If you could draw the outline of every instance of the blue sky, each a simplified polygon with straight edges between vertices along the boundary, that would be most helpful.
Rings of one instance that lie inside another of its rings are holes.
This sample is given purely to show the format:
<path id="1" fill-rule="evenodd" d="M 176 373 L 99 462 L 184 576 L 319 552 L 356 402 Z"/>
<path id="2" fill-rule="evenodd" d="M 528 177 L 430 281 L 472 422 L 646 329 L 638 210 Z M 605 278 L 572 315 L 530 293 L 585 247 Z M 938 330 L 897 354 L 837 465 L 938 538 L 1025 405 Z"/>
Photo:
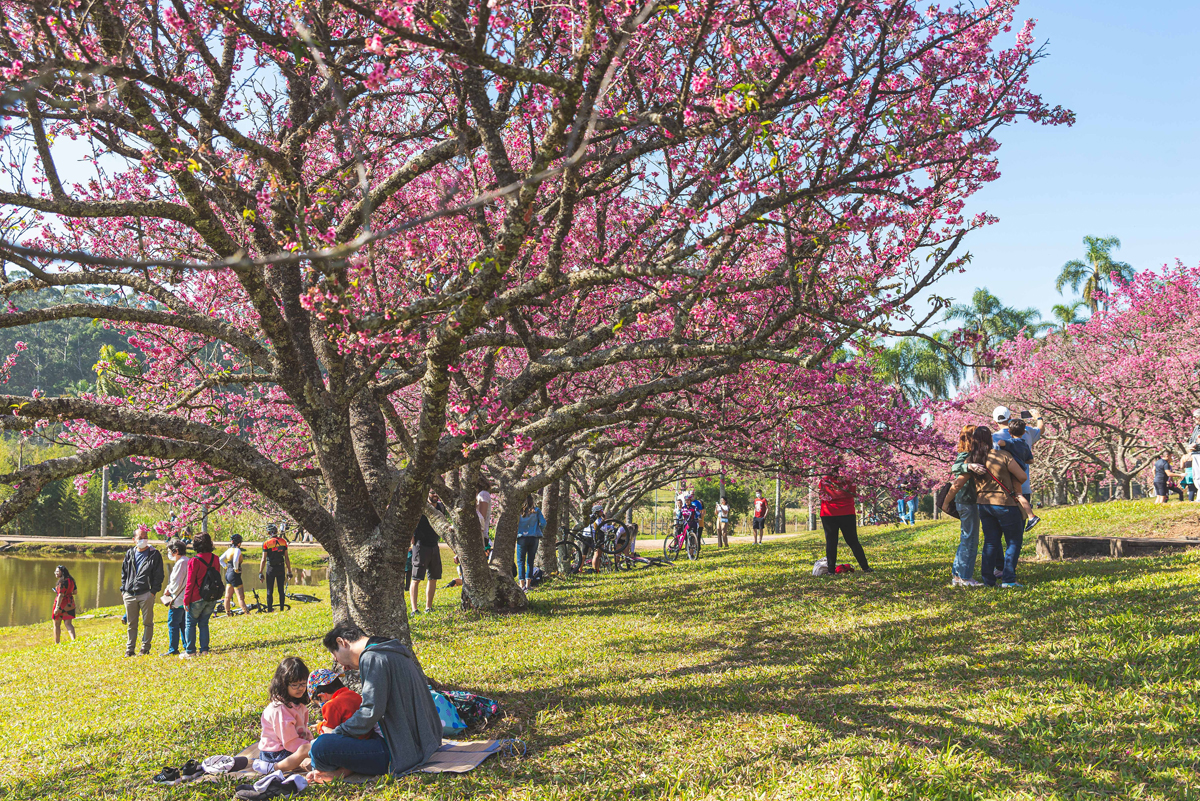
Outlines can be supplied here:
<path id="1" fill-rule="evenodd" d="M 937 285 L 937 294 L 967 301 L 975 286 L 985 286 L 1009 305 L 1037 307 L 1048 318 L 1053 305 L 1064 301 L 1053 286 L 1063 262 L 1083 256 L 1083 235 L 1119 236 L 1123 247 L 1114 255 L 1141 271 L 1180 259 L 1191 264 L 1200 263 L 1200 71 L 1197 67 L 1196 31 L 1200 29 L 1200 3 L 1171 0 L 1149 3 L 1067 0 L 1028 0 L 1021 4 L 1013 35 L 1025 18 L 1037 18 L 1036 41 L 1048 43 L 1049 56 L 1035 68 L 1030 86 L 1052 105 L 1060 104 L 1076 112 L 1075 126 L 1051 128 L 1025 123 L 1005 130 L 999 155 L 1002 177 L 976 194 L 969 210 L 987 210 L 1000 218 L 999 223 L 970 235 L 964 243 L 975 259 L 965 274 L 948 277 Z"/>

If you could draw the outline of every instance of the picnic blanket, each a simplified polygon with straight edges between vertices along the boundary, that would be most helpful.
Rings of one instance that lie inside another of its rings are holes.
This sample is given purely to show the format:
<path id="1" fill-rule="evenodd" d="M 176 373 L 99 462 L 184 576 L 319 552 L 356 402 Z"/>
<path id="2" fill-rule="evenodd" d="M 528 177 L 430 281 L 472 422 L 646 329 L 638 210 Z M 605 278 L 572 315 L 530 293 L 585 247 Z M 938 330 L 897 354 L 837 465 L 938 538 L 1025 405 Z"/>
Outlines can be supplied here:
<path id="1" fill-rule="evenodd" d="M 503 743 L 498 740 L 466 741 L 453 741 L 443 739 L 442 745 L 426 762 L 409 772 L 446 773 L 464 773 L 475 769 L 489 756 L 501 750 Z M 204 777 L 199 781 L 217 781 L 226 777 L 241 780 L 254 780 L 262 776 L 251 768 L 241 771 Z M 358 774 L 352 774 L 342 781 L 353 784 L 369 784 L 381 777 Z M 240 751 L 236 756 L 246 756 L 251 763 L 261 755 L 256 743 Z"/>

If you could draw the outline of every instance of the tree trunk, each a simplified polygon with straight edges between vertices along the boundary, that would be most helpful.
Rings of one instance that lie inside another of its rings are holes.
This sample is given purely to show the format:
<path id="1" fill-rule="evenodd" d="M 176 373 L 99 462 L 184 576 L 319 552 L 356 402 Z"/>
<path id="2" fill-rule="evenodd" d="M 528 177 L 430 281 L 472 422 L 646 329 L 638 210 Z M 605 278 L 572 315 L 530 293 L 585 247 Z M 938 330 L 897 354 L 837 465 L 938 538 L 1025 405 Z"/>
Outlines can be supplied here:
<path id="1" fill-rule="evenodd" d="M 510 611 L 526 609 L 526 598 L 512 577 L 510 570 L 497 571 L 492 568 L 485 551 L 483 537 L 475 503 L 480 469 L 478 464 L 464 468 L 455 506 L 452 511 L 457 532 L 456 550 L 463 573 L 462 605 L 464 609 L 476 611 Z"/>
<path id="2" fill-rule="evenodd" d="M 492 568 L 501 574 L 510 569 L 515 559 L 515 547 L 518 529 L 520 512 L 528 494 L 505 491 L 502 495 L 502 512 L 496 524 L 496 530 L 490 559 Z"/>
<path id="3" fill-rule="evenodd" d="M 1068 488 L 1065 478 L 1059 478 L 1055 481 L 1054 488 L 1054 501 L 1056 505 L 1062 506 L 1068 504 Z"/>
<path id="4" fill-rule="evenodd" d="M 543 572 L 547 575 L 554 574 L 558 572 L 556 543 L 558 539 L 560 508 L 559 497 L 559 481 L 553 481 L 543 489 L 542 508 L 547 522 L 540 545 L 538 562 Z"/>
<path id="5" fill-rule="evenodd" d="M 403 577 L 408 548 L 398 549 L 394 540 L 380 536 L 379 528 L 369 531 L 344 531 L 337 537 L 340 547 L 329 550 L 329 583 L 333 623 L 354 623 L 372 636 L 394 637 L 410 645 L 411 641 L 407 613 L 407 596 Z"/>

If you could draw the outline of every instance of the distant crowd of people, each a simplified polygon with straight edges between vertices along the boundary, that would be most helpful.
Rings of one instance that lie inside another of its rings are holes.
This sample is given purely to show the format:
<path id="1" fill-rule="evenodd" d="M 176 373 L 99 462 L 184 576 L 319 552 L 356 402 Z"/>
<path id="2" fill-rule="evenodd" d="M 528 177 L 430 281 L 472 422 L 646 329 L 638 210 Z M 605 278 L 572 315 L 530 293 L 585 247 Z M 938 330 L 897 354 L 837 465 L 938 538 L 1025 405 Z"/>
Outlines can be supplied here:
<path id="1" fill-rule="evenodd" d="M 167 610 L 168 650 L 163 654 L 187 659 L 206 654 L 210 647 L 210 619 L 221 602 L 227 616 L 234 616 L 235 602 L 244 615 L 250 611 L 245 599 L 242 575 L 245 555 L 241 534 L 232 534 L 230 547 L 219 557 L 214 554 L 214 542 L 206 532 L 189 539 L 176 537 L 166 541 L 165 548 L 171 568 L 168 576 L 162 553 L 151 544 L 147 527 L 139 527 L 133 537 L 133 543 L 123 556 L 120 585 L 126 628 L 126 656 L 149 655 L 153 647 L 156 605 L 161 603 Z M 274 612 L 276 599 L 281 610 L 285 607 L 285 580 L 293 577 L 287 543 L 275 525 L 268 525 L 258 571 L 260 580 L 265 582 L 267 598 L 265 612 Z M 60 643 L 62 628 L 74 641 L 76 634 L 73 623 L 77 613 L 76 600 L 77 584 L 64 565 L 55 569 L 54 599 L 51 616 L 55 630 L 55 641 Z"/>

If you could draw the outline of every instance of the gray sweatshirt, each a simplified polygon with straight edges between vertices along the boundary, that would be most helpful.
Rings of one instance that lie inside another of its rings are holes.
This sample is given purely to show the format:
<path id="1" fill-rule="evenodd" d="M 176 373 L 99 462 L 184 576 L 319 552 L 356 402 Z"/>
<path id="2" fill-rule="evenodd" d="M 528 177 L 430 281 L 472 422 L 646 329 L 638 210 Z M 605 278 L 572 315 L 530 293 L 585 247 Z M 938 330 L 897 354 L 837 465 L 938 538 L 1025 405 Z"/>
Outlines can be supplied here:
<path id="1" fill-rule="evenodd" d="M 335 729 L 336 733 L 349 736 L 368 735 L 378 723 L 391 754 L 390 772 L 400 776 L 424 762 L 442 745 L 442 724 L 428 687 L 428 682 L 411 650 L 396 639 L 370 644 L 361 656 L 359 665 L 362 704 L 354 714 Z"/>

